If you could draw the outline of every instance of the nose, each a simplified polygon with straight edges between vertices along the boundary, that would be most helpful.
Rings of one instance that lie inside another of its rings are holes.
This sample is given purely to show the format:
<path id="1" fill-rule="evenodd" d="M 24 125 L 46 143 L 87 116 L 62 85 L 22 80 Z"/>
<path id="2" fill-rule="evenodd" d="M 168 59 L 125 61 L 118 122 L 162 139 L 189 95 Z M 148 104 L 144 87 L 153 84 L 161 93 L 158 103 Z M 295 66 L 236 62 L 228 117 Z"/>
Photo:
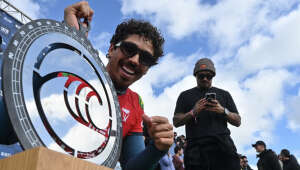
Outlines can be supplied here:
<path id="1" fill-rule="evenodd" d="M 132 64 L 136 66 L 139 65 L 139 53 L 136 54 L 128 59 L 130 62 Z"/>
<path id="2" fill-rule="evenodd" d="M 203 76 L 203 80 L 209 81 L 207 80 L 209 79 L 205 76 L 204 78 Z"/>

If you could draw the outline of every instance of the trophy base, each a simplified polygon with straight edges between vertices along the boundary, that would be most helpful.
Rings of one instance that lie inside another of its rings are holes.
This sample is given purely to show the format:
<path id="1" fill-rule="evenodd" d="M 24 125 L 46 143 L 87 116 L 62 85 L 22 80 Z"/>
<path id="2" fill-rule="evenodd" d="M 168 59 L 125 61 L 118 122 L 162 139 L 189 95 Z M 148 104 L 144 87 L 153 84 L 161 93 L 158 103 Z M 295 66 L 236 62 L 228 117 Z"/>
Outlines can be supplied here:
<path id="1" fill-rule="evenodd" d="M 112 170 L 112 169 L 102 166 L 77 158 L 45 148 L 46 147 L 35 147 L 37 148 L 30 149 L 19 153 L 7 158 L 0 160 L 0 169 L 3 170 Z"/>

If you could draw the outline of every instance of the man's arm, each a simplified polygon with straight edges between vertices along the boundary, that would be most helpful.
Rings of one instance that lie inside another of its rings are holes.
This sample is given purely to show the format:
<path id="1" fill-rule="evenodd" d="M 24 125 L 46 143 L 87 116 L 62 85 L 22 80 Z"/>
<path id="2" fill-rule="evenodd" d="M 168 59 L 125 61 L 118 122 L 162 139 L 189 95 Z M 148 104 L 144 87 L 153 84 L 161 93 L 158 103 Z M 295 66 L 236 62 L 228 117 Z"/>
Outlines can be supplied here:
<path id="1" fill-rule="evenodd" d="M 227 121 L 232 125 L 238 127 L 241 125 L 241 118 L 239 114 L 238 113 L 230 112 L 230 110 L 228 114 L 225 113 L 225 108 L 222 106 L 221 105 L 217 100 L 212 100 L 211 102 L 207 102 L 207 106 L 209 106 L 206 110 L 218 113 L 219 114 L 224 114 L 222 115 L 226 116 Z"/>
<path id="2" fill-rule="evenodd" d="M 156 165 L 161 158 L 166 154 L 173 143 L 174 132 L 173 131 L 173 126 L 169 123 L 167 118 L 159 116 L 155 116 L 149 117 L 143 114 L 143 120 L 147 127 L 147 130 L 150 137 L 152 139 L 145 149 L 142 133 L 135 133 L 135 135 L 127 136 L 125 140 L 123 141 L 123 145 L 121 157 L 120 161 L 123 169 L 126 170 L 138 170 L 142 169 L 147 170 L 152 169 L 154 165 Z"/>
<path id="3" fill-rule="evenodd" d="M 149 145 L 145 148 L 144 142 L 143 140 L 143 136 L 139 135 L 134 135 L 130 136 L 127 136 L 123 143 L 122 147 L 122 151 L 120 160 L 121 166 L 123 170 L 142 170 L 140 169 L 147 170 L 152 169 L 158 162 L 167 152 L 168 151 L 161 151 L 157 149 L 154 145 L 153 141 L 151 141 Z"/>
<path id="4" fill-rule="evenodd" d="M 228 122 L 232 125 L 238 127 L 241 125 L 241 118 L 239 114 L 233 112 L 229 112 L 229 113 L 226 117 Z"/>
<path id="5" fill-rule="evenodd" d="M 193 111 L 191 111 L 187 113 L 176 113 L 173 118 L 173 124 L 176 128 L 184 125 L 193 120 L 194 120 L 194 116 Z"/>
<path id="6" fill-rule="evenodd" d="M 201 111 L 205 109 L 205 106 L 207 103 L 206 99 L 200 99 L 194 106 L 194 108 L 190 111 L 186 113 L 175 113 L 174 117 L 173 118 L 173 123 L 175 127 L 179 127 L 183 125 L 187 124 L 195 120 L 195 116 L 201 112 Z"/>

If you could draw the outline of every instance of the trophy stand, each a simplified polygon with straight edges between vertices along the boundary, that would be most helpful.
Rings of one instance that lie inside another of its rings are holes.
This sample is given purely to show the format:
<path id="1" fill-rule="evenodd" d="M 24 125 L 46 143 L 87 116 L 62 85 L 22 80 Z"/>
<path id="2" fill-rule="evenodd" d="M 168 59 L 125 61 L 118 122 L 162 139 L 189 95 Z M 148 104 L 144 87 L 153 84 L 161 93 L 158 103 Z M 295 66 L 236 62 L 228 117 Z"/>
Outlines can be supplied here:
<path id="1" fill-rule="evenodd" d="M 112 170 L 112 169 L 102 166 L 93 163 L 61 153 L 48 149 L 44 147 L 35 147 L 37 148 L 30 149 L 19 153 L 7 158 L 0 160 L 0 169 L 3 170 Z"/>

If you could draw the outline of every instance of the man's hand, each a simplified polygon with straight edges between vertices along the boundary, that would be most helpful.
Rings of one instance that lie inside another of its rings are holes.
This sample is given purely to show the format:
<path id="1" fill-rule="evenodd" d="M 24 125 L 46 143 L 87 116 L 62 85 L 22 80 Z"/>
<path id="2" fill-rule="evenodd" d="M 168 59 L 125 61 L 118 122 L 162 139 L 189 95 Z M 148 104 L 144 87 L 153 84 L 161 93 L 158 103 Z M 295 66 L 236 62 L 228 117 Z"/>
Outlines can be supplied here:
<path id="1" fill-rule="evenodd" d="M 211 102 L 207 102 L 206 105 L 206 106 L 205 110 L 218 113 L 220 114 L 224 114 L 224 107 L 222 107 L 220 103 L 219 104 L 218 100 L 211 100 Z"/>
<path id="2" fill-rule="evenodd" d="M 166 117 L 159 116 L 155 116 L 149 117 L 148 116 L 144 114 L 143 117 L 143 121 L 147 124 L 149 136 L 154 140 L 154 143 L 157 149 L 161 151 L 164 151 L 169 149 L 173 143 L 174 141 L 174 137 L 173 126 L 171 125 Z"/>
<path id="3" fill-rule="evenodd" d="M 194 106 L 193 110 L 193 114 L 196 115 L 200 113 L 202 111 L 206 109 L 206 106 L 208 102 L 205 98 L 200 99 L 199 102 L 198 100 Z"/>
<path id="4" fill-rule="evenodd" d="M 65 8 L 64 13 L 64 21 L 70 26 L 72 26 L 79 30 L 78 19 L 84 18 L 83 26 L 87 27 L 87 21 L 91 22 L 94 12 L 90 7 L 87 1 L 81 1 Z"/>

